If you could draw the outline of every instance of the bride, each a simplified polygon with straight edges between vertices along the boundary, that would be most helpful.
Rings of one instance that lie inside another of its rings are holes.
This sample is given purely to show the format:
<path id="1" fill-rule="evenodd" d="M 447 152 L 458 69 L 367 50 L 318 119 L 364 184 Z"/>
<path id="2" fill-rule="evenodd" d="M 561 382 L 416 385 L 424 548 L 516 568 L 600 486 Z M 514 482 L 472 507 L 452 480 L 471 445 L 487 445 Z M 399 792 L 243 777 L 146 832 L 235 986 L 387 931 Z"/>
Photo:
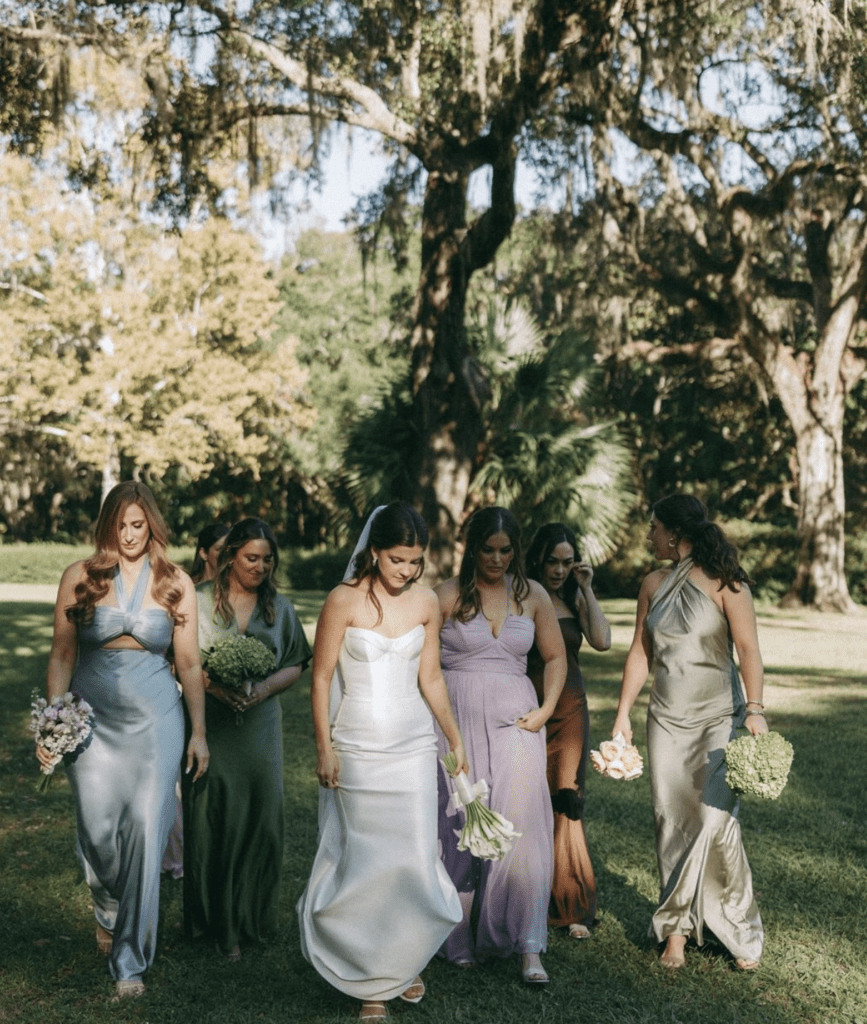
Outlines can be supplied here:
<path id="1" fill-rule="evenodd" d="M 328 595 L 317 625 L 313 666 L 312 705 L 318 755 L 316 773 L 320 784 L 319 845 L 307 887 L 298 904 L 303 955 L 332 986 L 361 1001 L 361 1021 L 387 1020 L 386 1001 L 397 996 L 415 1004 L 425 993 L 419 974 L 462 916 L 458 896 L 437 854 L 437 748 L 431 712 L 457 758 L 458 771 L 468 770 L 463 743 L 449 700 L 439 663 L 440 609 L 433 591 L 419 583 L 429 531 L 414 507 L 399 501 L 376 510 L 366 526 L 343 582 Z"/>

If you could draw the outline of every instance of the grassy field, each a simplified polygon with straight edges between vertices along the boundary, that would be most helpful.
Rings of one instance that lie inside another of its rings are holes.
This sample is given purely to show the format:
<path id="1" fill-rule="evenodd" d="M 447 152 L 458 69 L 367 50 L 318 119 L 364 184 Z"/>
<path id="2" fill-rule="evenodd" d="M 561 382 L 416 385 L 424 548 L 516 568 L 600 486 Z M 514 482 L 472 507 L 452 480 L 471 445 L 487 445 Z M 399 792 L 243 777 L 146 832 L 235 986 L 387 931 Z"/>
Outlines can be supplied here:
<path id="1" fill-rule="evenodd" d="M 591 941 L 578 943 L 552 934 L 545 962 L 553 981 L 541 991 L 523 988 L 514 961 L 490 963 L 476 972 L 461 972 L 435 961 L 426 972 L 429 994 L 419 1006 L 392 1003 L 392 1018 L 407 1024 L 686 1024 L 867 1024 L 867 837 L 865 833 L 865 693 L 861 670 L 867 659 L 864 620 L 769 611 L 761 615 L 761 637 L 767 665 L 770 722 L 795 745 L 796 757 L 789 786 L 777 803 L 744 802 L 741 820 L 767 937 L 764 965 L 756 975 L 737 974 L 721 948 L 688 949 L 688 967 L 673 974 L 660 969 L 646 931 L 658 889 L 648 779 L 618 784 L 594 775 L 588 780 L 587 829 L 599 885 L 599 923 Z M 14 602 L 0 603 L 0 725 L 0 1020 L 34 1024 L 129 1022 L 201 1024 L 333 1024 L 354 1019 L 358 1004 L 329 988 L 300 957 L 294 905 L 304 886 L 315 847 L 317 793 L 307 677 L 283 697 L 287 818 L 281 932 L 272 944 L 248 952 L 238 966 L 218 959 L 209 945 L 185 942 L 180 929 L 182 882 L 163 883 L 159 947 L 144 999 L 111 1006 L 111 984 L 94 944 L 89 897 L 75 859 L 71 790 L 61 770 L 44 796 L 36 792 L 37 773 L 26 723 L 31 690 L 41 686 L 50 638 L 50 603 L 22 600 L 20 590 Z M 595 746 L 610 727 L 634 607 L 628 602 L 606 602 L 616 640 L 612 652 L 584 656 Z M 293 595 L 304 621 L 313 623 L 322 594 Z"/>

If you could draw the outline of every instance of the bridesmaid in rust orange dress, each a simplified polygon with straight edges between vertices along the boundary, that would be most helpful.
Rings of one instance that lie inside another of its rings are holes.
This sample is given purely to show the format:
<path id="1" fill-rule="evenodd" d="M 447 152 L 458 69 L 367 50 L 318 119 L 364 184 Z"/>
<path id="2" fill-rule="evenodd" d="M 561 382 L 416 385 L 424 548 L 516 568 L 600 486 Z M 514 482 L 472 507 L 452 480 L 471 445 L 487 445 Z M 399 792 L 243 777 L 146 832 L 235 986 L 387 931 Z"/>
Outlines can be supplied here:
<path id="1" fill-rule="evenodd" d="M 596 885 L 584 828 L 584 787 L 589 745 L 589 715 L 578 655 L 584 637 L 595 650 L 606 651 L 611 643 L 610 627 L 592 591 L 592 567 L 580 560 L 574 533 L 562 523 L 548 523 L 537 531 L 527 555 L 527 576 L 541 583 L 552 599 L 566 646 L 568 666 L 566 682 L 554 713 L 547 723 L 547 773 L 554 814 L 554 879 L 549 907 L 549 925 L 566 928 L 571 938 L 589 938 L 596 911 Z M 528 658 L 528 674 L 539 691 L 541 684 L 542 661 L 533 647 Z"/>

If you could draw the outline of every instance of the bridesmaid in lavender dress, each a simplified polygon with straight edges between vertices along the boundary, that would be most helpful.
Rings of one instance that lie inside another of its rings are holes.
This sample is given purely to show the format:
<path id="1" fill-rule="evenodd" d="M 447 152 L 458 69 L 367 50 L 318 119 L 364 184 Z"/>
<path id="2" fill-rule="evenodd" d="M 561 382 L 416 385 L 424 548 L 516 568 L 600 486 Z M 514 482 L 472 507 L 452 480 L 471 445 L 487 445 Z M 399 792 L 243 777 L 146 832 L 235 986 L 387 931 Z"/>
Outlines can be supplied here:
<path id="1" fill-rule="evenodd" d="M 436 588 L 445 622 L 441 637 L 443 671 L 474 779 L 484 778 L 490 788 L 489 805 L 509 820 L 522 835 L 502 861 L 492 862 L 458 851 L 455 832 L 462 820 L 448 814 L 449 787 L 444 773 L 440 774 L 439 836 L 443 860 L 461 898 L 463 918 L 441 949 L 447 959 L 459 966 L 470 966 L 489 957 L 520 955 L 523 981 L 540 984 L 549 981 L 538 955 L 546 949 L 548 903 L 553 875 L 552 812 L 546 777 L 545 723 L 557 704 L 566 674 L 565 648 L 553 606 L 543 587 L 523 575 L 519 529 L 513 515 L 502 507 L 479 509 L 470 521 L 459 575 Z M 535 642 L 544 665 L 543 700 L 541 707 L 526 672 L 527 653 Z M 444 737 L 440 736 L 441 757 L 448 750 Z"/>

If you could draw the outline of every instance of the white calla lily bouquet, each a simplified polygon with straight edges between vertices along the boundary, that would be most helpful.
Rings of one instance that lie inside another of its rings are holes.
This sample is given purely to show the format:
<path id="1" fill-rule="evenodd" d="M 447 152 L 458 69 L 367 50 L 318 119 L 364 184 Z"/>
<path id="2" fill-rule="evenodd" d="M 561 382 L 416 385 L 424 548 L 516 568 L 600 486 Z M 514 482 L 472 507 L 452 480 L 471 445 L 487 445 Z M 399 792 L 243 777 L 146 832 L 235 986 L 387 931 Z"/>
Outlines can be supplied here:
<path id="1" fill-rule="evenodd" d="M 507 819 L 483 803 L 489 792 L 487 783 L 483 778 L 474 784 L 470 783 L 464 771 L 454 775 L 457 765 L 455 754 L 451 750 L 441 761 L 454 786 L 447 812 L 451 816 L 461 809 L 465 810 L 466 822 L 462 830 L 454 830 L 459 837 L 458 850 L 463 851 L 468 850 L 473 856 L 489 860 L 500 860 L 511 850 L 513 843 L 522 836 Z"/>

